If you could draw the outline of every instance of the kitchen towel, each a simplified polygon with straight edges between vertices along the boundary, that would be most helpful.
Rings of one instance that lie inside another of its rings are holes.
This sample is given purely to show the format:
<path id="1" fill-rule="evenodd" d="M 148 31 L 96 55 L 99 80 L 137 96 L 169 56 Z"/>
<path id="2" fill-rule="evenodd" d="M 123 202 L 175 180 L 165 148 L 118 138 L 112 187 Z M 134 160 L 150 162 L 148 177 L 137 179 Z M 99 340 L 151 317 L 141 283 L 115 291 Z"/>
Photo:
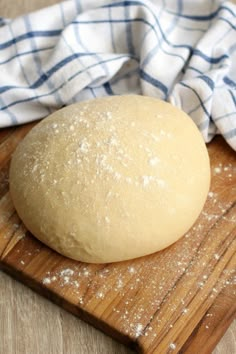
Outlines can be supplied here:
<path id="1" fill-rule="evenodd" d="M 140 94 L 157 97 L 169 101 L 182 109 L 190 115 L 200 130 L 207 143 L 217 134 L 221 134 L 232 147 L 236 150 L 236 6 L 229 1 L 211 0 L 132 0 L 128 1 L 96 0 L 70 0 L 11 20 L 0 18 L 0 127 L 4 127 L 21 124 L 42 118 L 63 106 L 79 101 L 107 95 Z"/>

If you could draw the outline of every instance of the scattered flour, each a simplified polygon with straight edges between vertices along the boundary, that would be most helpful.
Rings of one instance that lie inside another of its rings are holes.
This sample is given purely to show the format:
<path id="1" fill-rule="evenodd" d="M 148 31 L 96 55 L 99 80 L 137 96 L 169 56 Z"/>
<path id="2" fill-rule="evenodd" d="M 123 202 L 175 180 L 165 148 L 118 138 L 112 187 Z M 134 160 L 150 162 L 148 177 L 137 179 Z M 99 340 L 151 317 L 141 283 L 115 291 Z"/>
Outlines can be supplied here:
<path id="1" fill-rule="evenodd" d="M 216 167 L 215 166 L 214 171 L 216 174 L 220 174 L 222 172 L 222 168 L 220 167 Z"/>
<path id="2" fill-rule="evenodd" d="M 134 334 L 136 338 L 143 334 L 143 330 L 144 328 L 142 324 L 140 323 L 139 323 L 134 326 L 130 326 L 133 327 L 134 331 Z"/>
<path id="3" fill-rule="evenodd" d="M 176 344 L 172 343 L 170 343 L 169 347 L 171 350 L 175 350 L 176 348 Z"/>
<path id="4" fill-rule="evenodd" d="M 51 278 L 47 277 L 45 277 L 42 282 L 44 284 L 51 284 Z"/>

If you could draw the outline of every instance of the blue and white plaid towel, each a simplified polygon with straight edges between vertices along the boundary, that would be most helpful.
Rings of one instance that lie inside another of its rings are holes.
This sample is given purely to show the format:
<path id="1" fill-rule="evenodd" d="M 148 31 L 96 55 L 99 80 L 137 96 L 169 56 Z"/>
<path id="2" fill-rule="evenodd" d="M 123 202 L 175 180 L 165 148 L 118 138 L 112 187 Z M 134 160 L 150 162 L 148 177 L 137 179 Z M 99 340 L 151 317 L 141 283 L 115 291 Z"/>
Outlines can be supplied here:
<path id="1" fill-rule="evenodd" d="M 207 143 L 217 134 L 222 134 L 229 144 L 236 150 L 236 6 L 228 1 L 212 0 L 132 0 L 128 1 L 96 0 L 69 0 L 48 8 L 23 16 L 11 21 L 0 18 L 0 128 L 32 121 L 46 116 L 54 110 L 71 103 L 99 96 L 133 93 L 153 96 L 168 100 L 188 113 L 201 131 Z"/>

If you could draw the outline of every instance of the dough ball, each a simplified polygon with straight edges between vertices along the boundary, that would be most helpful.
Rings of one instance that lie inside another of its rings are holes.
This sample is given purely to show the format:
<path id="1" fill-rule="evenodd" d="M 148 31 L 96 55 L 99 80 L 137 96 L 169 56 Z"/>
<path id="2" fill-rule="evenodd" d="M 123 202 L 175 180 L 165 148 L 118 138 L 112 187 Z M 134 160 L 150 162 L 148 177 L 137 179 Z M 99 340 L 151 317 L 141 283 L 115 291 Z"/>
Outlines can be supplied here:
<path id="1" fill-rule="evenodd" d="M 60 253 L 76 260 L 95 263 L 102 263 L 120 261 L 142 256 L 161 250 L 178 240 L 193 224 L 201 212 L 208 193 L 210 178 L 209 158 L 204 142 L 197 128 L 189 117 L 182 111 L 163 101 L 149 97 L 130 95 L 101 98 L 71 105 L 54 113 L 34 127 L 17 148 L 13 157 L 10 170 L 10 191 L 16 210 L 28 229 L 41 241 Z"/>

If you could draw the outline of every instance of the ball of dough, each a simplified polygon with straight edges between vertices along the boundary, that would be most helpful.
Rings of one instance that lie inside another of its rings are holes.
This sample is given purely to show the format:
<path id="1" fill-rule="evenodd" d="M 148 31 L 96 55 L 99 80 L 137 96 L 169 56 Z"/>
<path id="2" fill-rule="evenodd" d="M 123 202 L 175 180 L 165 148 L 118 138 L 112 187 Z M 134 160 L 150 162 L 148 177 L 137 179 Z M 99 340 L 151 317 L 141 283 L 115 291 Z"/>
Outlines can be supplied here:
<path id="1" fill-rule="evenodd" d="M 180 238 L 193 224 L 201 212 L 208 193 L 210 178 L 209 158 L 204 142 L 199 131 L 190 118 L 183 112 L 170 104 L 154 98 L 134 95 L 101 98 L 71 105 L 54 113 L 34 127 L 17 148 L 12 159 L 10 171 L 10 191 L 16 210 L 28 229 L 41 241 L 60 253 L 76 260 L 95 263 L 102 263 L 120 261 L 142 256 L 158 251 L 170 245 Z"/>

